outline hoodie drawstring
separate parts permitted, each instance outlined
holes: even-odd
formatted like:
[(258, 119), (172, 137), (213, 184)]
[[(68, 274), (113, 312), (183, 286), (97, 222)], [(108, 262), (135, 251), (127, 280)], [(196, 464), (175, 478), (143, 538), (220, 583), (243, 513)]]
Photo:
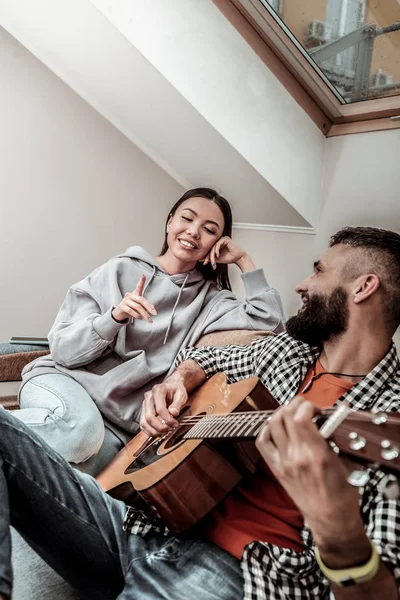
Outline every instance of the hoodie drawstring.
[(167, 341), (168, 337), (172, 324), (175, 312), (179, 302), (182, 293), (190, 273), (188, 272), (187, 272), (181, 288), (180, 288), (177, 299), (173, 308), (168, 326), (166, 332), (163, 343), (163, 345), (165, 345)]

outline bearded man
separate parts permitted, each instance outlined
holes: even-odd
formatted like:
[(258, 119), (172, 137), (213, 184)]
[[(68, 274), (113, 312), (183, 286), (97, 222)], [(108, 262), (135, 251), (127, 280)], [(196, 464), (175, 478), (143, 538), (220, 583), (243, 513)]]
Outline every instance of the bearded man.
[(400, 515), (398, 501), (384, 497), (381, 472), (371, 473), (367, 484), (359, 491), (348, 483), (345, 467), (323, 439), (313, 421), (316, 409), (336, 406), (346, 399), (352, 410), (398, 411), (400, 406), (400, 367), (392, 338), (400, 322), (400, 236), (393, 232), (365, 227), (343, 228), (331, 238), (329, 250), (314, 264), (313, 273), (295, 288), (303, 303), (297, 315), (288, 320), (286, 333), (254, 341), (251, 346), (190, 348), (178, 356), (179, 366), (169, 378), (146, 396), (140, 426), (150, 435), (164, 434), (177, 424), (175, 418), (186, 401), (188, 393), (218, 371), (225, 372), (230, 383), (256, 374), (282, 406), (258, 437), (257, 446), (267, 464), (237, 489), (210, 515), (203, 537), (240, 561), (245, 598), (288, 599), (328, 598), (331, 591), (336, 599), (397, 599), (400, 582)]
[(47, 561), (86, 597), (100, 599), (179, 600), (192, 597), (198, 600), (265, 600), (344, 600), (398, 600), (400, 580), (400, 502), (385, 495), (384, 484), (392, 478), (377, 469), (359, 489), (349, 484), (347, 470), (319, 432), (313, 420), (316, 409), (348, 402), (352, 410), (399, 411), (400, 402), (400, 367), (392, 337), (400, 322), (400, 234), (383, 230), (359, 227), (343, 229), (331, 238), (329, 250), (314, 264), (314, 273), (295, 288), (304, 305), (287, 323), (287, 333), (254, 341), (251, 345), (186, 349), (178, 359), (179, 365), (172, 375), (146, 395), (141, 421), (142, 429), (150, 435), (164, 435), (178, 424), (176, 419), (190, 392), (215, 372), (224, 371), (230, 383), (256, 374), (281, 405), (261, 432), (256, 444), (265, 462), (209, 514), (202, 527), (201, 539), (173, 536), (118, 500), (106, 495), (92, 477), (76, 471), (21, 422), (0, 409), (0, 598), (10, 598), (11, 582), (9, 521)]

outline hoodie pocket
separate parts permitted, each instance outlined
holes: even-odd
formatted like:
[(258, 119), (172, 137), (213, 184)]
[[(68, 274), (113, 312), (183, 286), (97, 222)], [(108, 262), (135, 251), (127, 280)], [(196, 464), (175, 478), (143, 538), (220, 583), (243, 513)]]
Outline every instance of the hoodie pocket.
[(90, 372), (97, 375), (104, 375), (124, 362), (116, 353), (112, 352), (108, 354), (100, 356), (100, 357), (93, 361), (88, 365), (85, 366), (85, 369)]

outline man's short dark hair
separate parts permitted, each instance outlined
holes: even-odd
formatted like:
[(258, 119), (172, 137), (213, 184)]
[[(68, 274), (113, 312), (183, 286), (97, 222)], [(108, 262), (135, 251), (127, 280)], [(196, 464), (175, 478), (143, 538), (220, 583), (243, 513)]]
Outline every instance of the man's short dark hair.
[(400, 324), (400, 234), (389, 230), (369, 227), (344, 227), (330, 238), (330, 247), (341, 244), (363, 251), (363, 261), (358, 252), (351, 258), (345, 268), (344, 276), (355, 278), (367, 272), (374, 273), (379, 277), (383, 292), (383, 305), (386, 321), (396, 327)]

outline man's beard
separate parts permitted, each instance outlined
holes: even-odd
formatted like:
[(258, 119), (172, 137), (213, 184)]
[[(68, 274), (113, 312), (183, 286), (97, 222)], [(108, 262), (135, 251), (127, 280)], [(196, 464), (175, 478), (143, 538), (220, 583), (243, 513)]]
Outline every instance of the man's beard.
[(349, 314), (347, 302), (347, 294), (343, 287), (337, 287), (329, 296), (322, 294), (314, 294), (312, 297), (305, 293), (307, 301), (306, 307), (297, 314), (289, 319), (286, 324), (287, 332), (294, 338), (313, 346), (321, 346), (323, 342), (332, 341), (346, 331), (348, 326)]

